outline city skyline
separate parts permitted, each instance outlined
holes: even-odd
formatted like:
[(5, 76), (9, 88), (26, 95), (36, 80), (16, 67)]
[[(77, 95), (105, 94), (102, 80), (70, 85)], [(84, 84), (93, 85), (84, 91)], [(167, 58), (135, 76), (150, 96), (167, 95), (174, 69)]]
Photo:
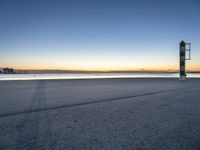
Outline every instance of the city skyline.
[(200, 12), (200, 2), (197, 0), (176, 0), (172, 1), (160, 0), (154, 0), (150, 1), (146, 0), (136, 1), (124, 0), (82, 1), (78, 0), (74, 1), (68, 0), (54, 1), (56, 0), (29, 1), (21, 0), (17, 1), (11, 0), (6, 1), (2, 0), (0, 4), (0, 68), (6, 67), (10, 67), (18, 69), (65, 70), (110, 71), (130, 71), (147, 70), (158, 71), (179, 70), (179, 42), (182, 40), (192, 43), (192, 60), (186, 62), (187, 70), (192, 71), (200, 71), (200, 47), (199, 38), (200, 32), (199, 28), (200, 24), (200, 19), (198, 16)]

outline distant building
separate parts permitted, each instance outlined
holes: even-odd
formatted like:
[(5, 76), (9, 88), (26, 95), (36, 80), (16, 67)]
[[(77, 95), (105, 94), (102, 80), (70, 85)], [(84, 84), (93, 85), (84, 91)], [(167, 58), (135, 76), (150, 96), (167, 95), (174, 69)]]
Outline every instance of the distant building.
[(15, 72), (13, 68), (3, 68), (3, 69), (2, 73), (5, 74), (15, 74)]

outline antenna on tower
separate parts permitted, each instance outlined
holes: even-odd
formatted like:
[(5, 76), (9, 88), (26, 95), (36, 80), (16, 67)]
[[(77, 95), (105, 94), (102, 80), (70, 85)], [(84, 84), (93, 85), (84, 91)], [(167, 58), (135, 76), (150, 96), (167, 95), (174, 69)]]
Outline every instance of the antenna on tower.
[(186, 43), (186, 47), (185, 51), (188, 52), (188, 59), (186, 56), (186, 60), (191, 60), (191, 43)]

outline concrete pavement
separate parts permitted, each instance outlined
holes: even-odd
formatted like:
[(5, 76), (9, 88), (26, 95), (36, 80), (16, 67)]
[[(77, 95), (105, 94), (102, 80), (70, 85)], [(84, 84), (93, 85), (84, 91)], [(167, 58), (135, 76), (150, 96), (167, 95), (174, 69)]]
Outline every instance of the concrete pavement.
[(179, 149), (184, 150), (192, 149), (196, 150), (200, 149), (200, 79), (190, 79), (185, 82), (180, 82), (176, 79), (141, 79), (98, 79), (76, 80), (48, 80), (26, 81), (0, 81), (0, 149), (95, 149), (163, 149)]

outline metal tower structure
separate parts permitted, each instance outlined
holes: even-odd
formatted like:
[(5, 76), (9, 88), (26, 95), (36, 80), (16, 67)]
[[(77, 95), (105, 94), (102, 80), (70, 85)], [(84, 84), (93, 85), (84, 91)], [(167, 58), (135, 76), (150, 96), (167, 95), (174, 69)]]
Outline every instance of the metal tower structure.
[[(186, 80), (186, 76), (185, 65), (185, 61), (187, 60), (191, 60), (191, 43), (186, 43), (183, 41), (181, 41), (179, 45), (180, 45), (180, 73), (179, 71), (180, 75), (179, 80), (181, 81)], [(186, 57), (186, 52), (188, 52), (188, 57)]]

